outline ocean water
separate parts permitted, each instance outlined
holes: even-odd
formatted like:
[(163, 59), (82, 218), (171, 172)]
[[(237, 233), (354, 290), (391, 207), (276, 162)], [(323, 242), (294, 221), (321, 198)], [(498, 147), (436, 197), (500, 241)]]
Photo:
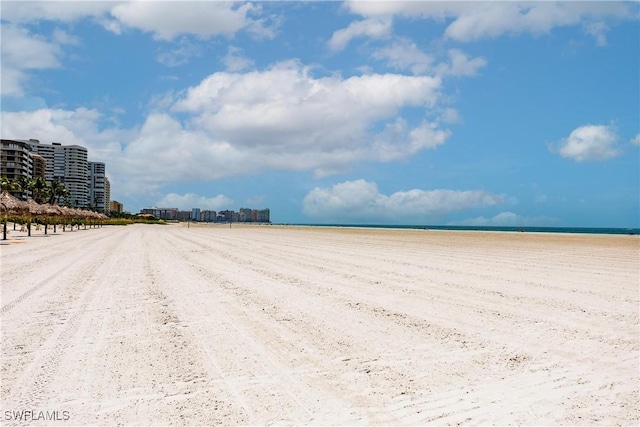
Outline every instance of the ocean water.
[(536, 227), (490, 226), (454, 226), (432, 225), (398, 225), (376, 224), (280, 224), (283, 225), (329, 227), (371, 228), (402, 229), (442, 230), (473, 231), (515, 232), (551, 233), (594, 234), (613, 234), (636, 235), (640, 234), (640, 228), (604, 228), (582, 227)]

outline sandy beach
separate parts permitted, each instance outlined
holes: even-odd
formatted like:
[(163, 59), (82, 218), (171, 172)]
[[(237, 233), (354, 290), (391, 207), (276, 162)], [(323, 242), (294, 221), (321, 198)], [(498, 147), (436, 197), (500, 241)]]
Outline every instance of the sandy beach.
[(639, 323), (640, 240), (638, 236), (574, 235), (258, 226), (171, 225), (111, 227), (28, 237), (15, 231), (0, 249), (1, 289), (1, 421), (3, 425), (269, 425), (638, 425), (640, 421), (640, 335)]

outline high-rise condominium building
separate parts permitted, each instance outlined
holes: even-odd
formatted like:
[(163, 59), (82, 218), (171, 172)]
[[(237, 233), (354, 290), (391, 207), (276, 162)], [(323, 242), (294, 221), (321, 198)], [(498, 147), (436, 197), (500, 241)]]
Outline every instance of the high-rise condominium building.
[(38, 155), (33, 155), (31, 156), (33, 160), (33, 178), (40, 177), (46, 180), (46, 159)]
[[(28, 141), (18, 140), (9, 140), (1, 139), (0, 160), (0, 176), (5, 177), (12, 181), (16, 180), (20, 177), (31, 178), (33, 174), (33, 161), (28, 143)], [(15, 195), (25, 200), (30, 195), (30, 191), (22, 190), (14, 192)]]
[(68, 198), (69, 202), (74, 206), (79, 207), (88, 207), (91, 203), (89, 197), (89, 188), (88, 184), (89, 172), (88, 153), (85, 147), (74, 145), (63, 145), (60, 143), (42, 144), (37, 140), (29, 140), (28, 143), (33, 153), (42, 157), (46, 160), (45, 173), (45, 177), (48, 182), (55, 180), (60, 181), (66, 187), (70, 194)]
[(110, 189), (111, 189), (109, 180), (105, 175), (105, 213), (108, 213), (110, 210), (110, 205), (111, 201), (110, 194), (111, 194)]
[(100, 162), (89, 162), (89, 180), (88, 184), (89, 190), (89, 206), (100, 212), (106, 212), (108, 204), (107, 197), (107, 178), (105, 174), (105, 170), (104, 163)]
[(89, 206), (93, 207), (96, 210), (102, 212), (106, 212), (108, 204), (106, 182), (107, 180), (105, 174), (105, 164), (101, 162), (88, 162), (89, 168), (89, 182), (88, 186), (89, 194)]

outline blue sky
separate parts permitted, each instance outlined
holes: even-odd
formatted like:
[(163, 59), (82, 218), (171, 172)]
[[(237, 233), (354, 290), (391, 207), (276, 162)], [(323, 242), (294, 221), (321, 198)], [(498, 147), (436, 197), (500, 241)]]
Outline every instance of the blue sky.
[(2, 137), (87, 146), (90, 160), (106, 162), (112, 197), (132, 213), (149, 206), (211, 209), (270, 208), (274, 223), (369, 223), (624, 227), (640, 227), (640, 10), (638, 2), (263, 2), (245, 3), (201, 2), (60, 2), (2, 1)]

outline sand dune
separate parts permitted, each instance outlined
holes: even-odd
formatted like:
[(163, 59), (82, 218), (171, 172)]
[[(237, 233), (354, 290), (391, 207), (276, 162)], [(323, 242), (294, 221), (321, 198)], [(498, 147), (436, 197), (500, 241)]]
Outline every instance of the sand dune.
[[(640, 239), (636, 236), (571, 235), (251, 226), (139, 226), (111, 227), (23, 239), (0, 248), (2, 343), (1, 376), (2, 424), (17, 425), (20, 411), (33, 410), (31, 424), (232, 425), (423, 425), (427, 424), (630, 425), (640, 424), (639, 329)], [(36, 420), (44, 411), (66, 421)]]

